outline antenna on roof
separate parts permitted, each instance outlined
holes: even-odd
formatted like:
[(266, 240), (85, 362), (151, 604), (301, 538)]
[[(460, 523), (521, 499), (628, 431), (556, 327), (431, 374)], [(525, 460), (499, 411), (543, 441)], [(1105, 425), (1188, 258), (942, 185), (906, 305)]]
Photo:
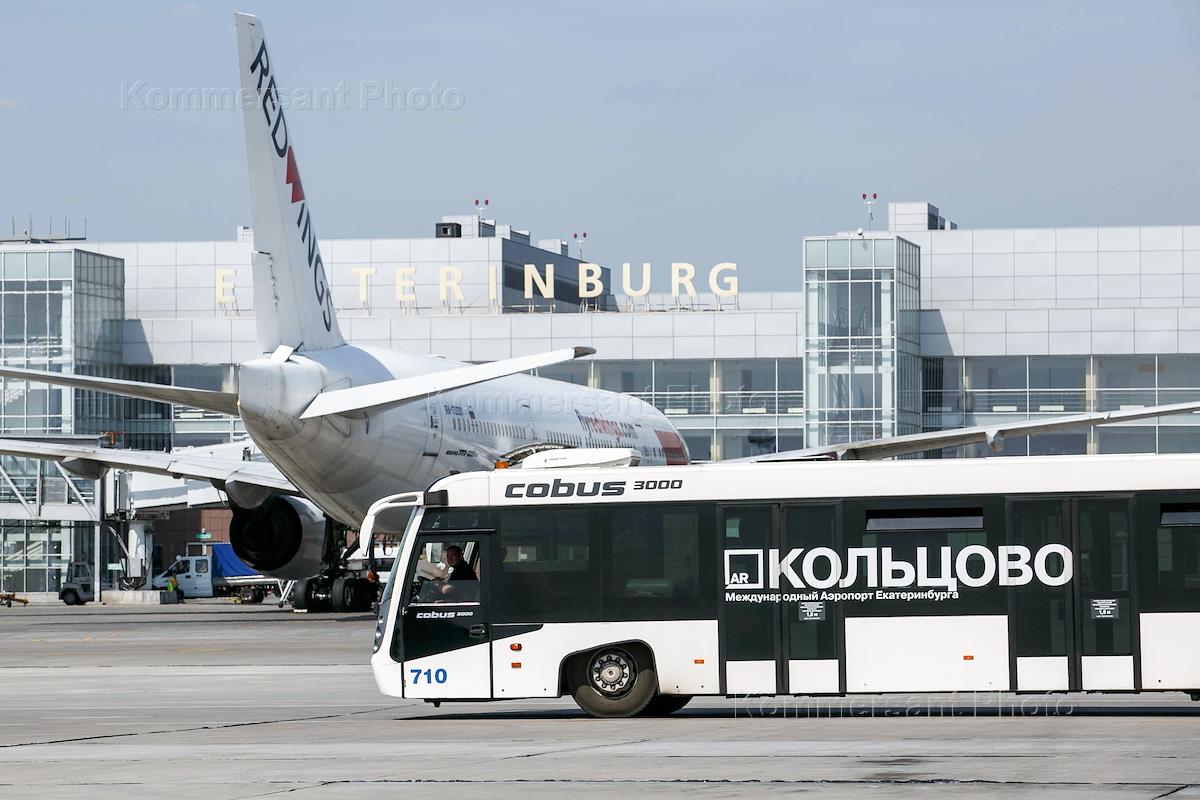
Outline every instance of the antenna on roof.
[(474, 203), (476, 211), (476, 215), (479, 220), (483, 220), (484, 212), (490, 204), (490, 200), (486, 198), (482, 200), (476, 199), (475, 198)]
[(573, 239), (577, 242), (578, 252), (578, 260), (583, 261), (584, 259), (584, 243), (588, 236), (587, 231), (581, 233), (577, 232), (572, 234)]
[(862, 194), (862, 199), (867, 209), (868, 221), (867, 230), (869, 231), (873, 230), (873, 206), (876, 201), (878, 196), (876, 193), (872, 193), (868, 196), (867, 192)]

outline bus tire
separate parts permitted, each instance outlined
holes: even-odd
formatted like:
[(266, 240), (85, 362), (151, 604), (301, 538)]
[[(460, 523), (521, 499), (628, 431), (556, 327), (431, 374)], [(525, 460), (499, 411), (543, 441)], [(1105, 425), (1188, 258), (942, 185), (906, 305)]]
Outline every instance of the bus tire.
[(689, 695), (676, 695), (656, 694), (638, 715), (645, 716), (668, 716), (684, 708), (693, 698)]
[(331, 600), (332, 610), (337, 613), (343, 613), (353, 609), (356, 591), (353, 580), (342, 577), (338, 577), (332, 582)]
[(642, 711), (656, 695), (658, 687), (653, 661), (647, 648), (626, 644), (618, 646), (605, 646), (580, 656), (574, 662), (569, 684), (573, 697), (580, 708), (592, 716), (605, 718), (630, 717)]

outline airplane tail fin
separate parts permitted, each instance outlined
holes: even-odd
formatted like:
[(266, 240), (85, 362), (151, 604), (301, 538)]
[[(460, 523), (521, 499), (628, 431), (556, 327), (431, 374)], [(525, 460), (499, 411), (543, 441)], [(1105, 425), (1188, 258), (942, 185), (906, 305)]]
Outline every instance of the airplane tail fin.
[(237, 13), (236, 21), (254, 235), (253, 272), (255, 311), (259, 344), (265, 353), (284, 345), (300, 350), (326, 349), (344, 344), (334, 312), (331, 290), (317, 242), (310, 209), (298, 172), (293, 144), (280, 102), (274, 65), (268, 55), (262, 23), (253, 15)]

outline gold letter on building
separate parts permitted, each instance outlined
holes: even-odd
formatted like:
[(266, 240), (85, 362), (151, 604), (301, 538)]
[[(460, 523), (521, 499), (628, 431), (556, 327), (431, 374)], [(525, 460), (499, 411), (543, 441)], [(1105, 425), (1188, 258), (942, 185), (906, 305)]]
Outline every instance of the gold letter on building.
[(464, 300), (464, 296), (459, 284), (463, 277), (462, 269), (452, 266), (440, 268), (439, 275), (439, 297), (441, 302), (446, 303), (449, 291), (452, 290), (456, 298), (460, 302)]
[(737, 267), (736, 263), (728, 262), (722, 262), (713, 267), (709, 274), (709, 287), (714, 294), (720, 297), (732, 297), (738, 294), (738, 279), (736, 274), (729, 276), (722, 284), (718, 280), (722, 272), (731, 272), (736, 273)]
[(695, 269), (692, 264), (683, 262), (672, 263), (671, 293), (673, 297), (680, 297), (679, 287), (685, 287), (687, 294), (691, 297), (697, 297), (697, 293), (693, 285), (692, 280), (695, 274)]
[(234, 288), (234, 282), (232, 279), (236, 274), (236, 269), (216, 269), (215, 291), (216, 303), (219, 305), (229, 304), (235, 302), (235, 297), (232, 291)]
[(597, 297), (603, 294), (604, 288), (601, 278), (602, 272), (600, 265), (591, 263), (579, 263), (578, 272), (579, 298), (590, 298)]
[(524, 264), (524, 299), (531, 299), (533, 295), (533, 284), (537, 285), (539, 292), (543, 298), (554, 299), (554, 264), (546, 264), (546, 272), (544, 280), (534, 264)]

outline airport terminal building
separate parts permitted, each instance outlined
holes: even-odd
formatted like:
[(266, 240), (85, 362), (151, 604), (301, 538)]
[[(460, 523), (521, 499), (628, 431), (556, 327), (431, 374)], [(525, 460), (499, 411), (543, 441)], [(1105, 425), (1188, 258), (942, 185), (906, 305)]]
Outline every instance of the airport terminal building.
[[(758, 283), (753, 273), (708, 275), (711, 265), (696, 265), (695, 294), (642, 293), (641, 266), (604, 265), (598, 296), (586, 291), (566, 243), (468, 215), (443, 217), (425, 238), (323, 240), (322, 250), (342, 330), (350, 341), (468, 361), (488, 361), (578, 344), (597, 348), (595, 357), (541, 371), (551, 377), (637, 394), (668, 414), (683, 433), (694, 460), (730, 458), (784, 449), (1015, 419), (1200, 399), (1200, 225), (1046, 228), (958, 228), (928, 203), (892, 203), (887, 230), (806, 236), (800, 250), (780, 254), (795, 261), (791, 279), (773, 291), (738, 291)], [(238, 362), (257, 355), (251, 282), (252, 230), (241, 228), (230, 241), (108, 242), (26, 239), (2, 242), (4, 364), (42, 369), (88, 370), (215, 389), (233, 386)], [(108, 435), (116, 445), (156, 449), (231, 441), (244, 435), (237, 420), (158, 403), (98, 399), (78, 390), (52, 389), (5, 380), (3, 435), (48, 437)], [(55, 546), (61, 562), (69, 545), (34, 545), (32, 526), (73, 518), (56, 506), (41, 508), (62, 475), (5, 458), (2, 549), (4, 585), (53, 585)], [(1200, 451), (1200, 418), (1184, 417), (1006, 441), (998, 455)], [(960, 448), (933, 456), (986, 455)], [(24, 504), (13, 492), (29, 484)]]

